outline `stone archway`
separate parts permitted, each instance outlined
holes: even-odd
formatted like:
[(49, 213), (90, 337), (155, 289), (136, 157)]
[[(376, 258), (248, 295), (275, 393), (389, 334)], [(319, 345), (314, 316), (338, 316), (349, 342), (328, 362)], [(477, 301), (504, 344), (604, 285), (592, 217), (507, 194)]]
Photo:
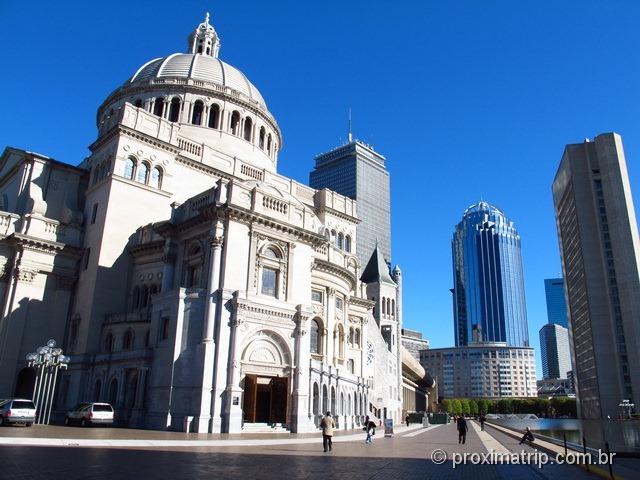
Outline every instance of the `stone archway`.
[(274, 424), (287, 423), (290, 391), (289, 375), (292, 367), (290, 350), (285, 340), (278, 333), (268, 330), (260, 330), (250, 337), (242, 350), (241, 361), (244, 378), (243, 410), (245, 423), (265, 423)]

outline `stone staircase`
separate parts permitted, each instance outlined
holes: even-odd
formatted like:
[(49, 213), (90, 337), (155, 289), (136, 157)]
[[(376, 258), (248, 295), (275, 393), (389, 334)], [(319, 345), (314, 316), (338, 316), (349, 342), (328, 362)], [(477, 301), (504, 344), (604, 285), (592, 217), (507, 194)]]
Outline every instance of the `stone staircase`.
[(273, 424), (265, 423), (244, 423), (242, 430), (242, 433), (290, 433), (288, 428), (284, 424), (280, 423)]

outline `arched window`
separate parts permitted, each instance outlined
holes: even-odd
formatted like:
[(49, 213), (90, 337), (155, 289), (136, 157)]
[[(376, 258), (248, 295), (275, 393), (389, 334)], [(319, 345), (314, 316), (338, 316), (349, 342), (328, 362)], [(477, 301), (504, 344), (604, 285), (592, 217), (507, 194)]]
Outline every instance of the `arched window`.
[(361, 345), (361, 340), (360, 333), (360, 329), (356, 329), (355, 332), (355, 343), (359, 348)]
[(161, 188), (162, 178), (162, 172), (161, 168), (156, 166), (152, 170), (151, 175), (150, 186), (159, 189)]
[(329, 405), (328, 400), (327, 388), (325, 384), (322, 388), (322, 413), (325, 413), (328, 409)]
[(310, 343), (311, 353), (318, 354), (321, 352), (321, 339), (320, 326), (317, 319), (313, 319), (311, 322), (310, 335)]
[(144, 162), (142, 162), (138, 168), (136, 174), (136, 181), (142, 183), (146, 184), (148, 180), (149, 166)]
[(107, 352), (111, 352), (113, 348), (113, 336), (111, 332), (108, 332), (105, 338), (104, 347), (104, 351)]
[(147, 307), (148, 303), (148, 287), (145, 285), (143, 285), (141, 290), (140, 299), (140, 307), (143, 308)]
[(138, 308), (140, 303), (140, 288), (136, 285), (133, 290), (131, 306), (132, 306), (132, 310), (134, 310)]
[(347, 414), (350, 415), (352, 414), (352, 407), (351, 398), (351, 394), (348, 394), (347, 407)]
[(355, 340), (355, 336), (354, 329), (353, 327), (350, 327), (349, 332), (348, 343), (353, 345)]
[(333, 415), (337, 414), (336, 413), (336, 394), (335, 387), (332, 386), (331, 389), (331, 406), (330, 410)]
[(239, 112), (235, 111), (232, 113), (231, 120), (231, 125), (230, 123), (231, 133), (234, 135), (239, 135), (240, 133), (239, 128), (240, 120), (240, 116)]
[(180, 115), (181, 103), (180, 99), (178, 97), (174, 97), (171, 101), (170, 105), (169, 114), (169, 121), (174, 122), (178, 122), (179, 120)]
[(269, 247), (264, 250), (263, 255), (269, 258), (277, 259), (281, 258), (280, 257), (279, 253), (273, 248)]
[(93, 397), (95, 402), (99, 402), (100, 401), (101, 391), (102, 384), (100, 379), (97, 379), (94, 386), (94, 392)]
[(337, 246), (339, 249), (343, 249), (344, 247), (344, 235), (341, 233), (339, 233), (337, 237)]
[(217, 129), (219, 128), (219, 124), (220, 108), (217, 104), (212, 104), (209, 110), (208, 127)]
[(203, 253), (200, 245), (198, 242), (194, 242), (189, 248), (187, 253), (185, 273), (185, 288), (200, 287), (203, 261)]
[(264, 127), (261, 127), (259, 131), (259, 148), (263, 150), (264, 150), (265, 146), (265, 139), (266, 131)]
[(157, 292), (158, 294), (158, 286), (156, 284), (152, 284), (154, 285), (151, 285), (150, 290), (149, 292), (150, 296), (155, 295)]
[(251, 141), (252, 133), (252, 122), (251, 118), (247, 117), (246, 116), (244, 123), (244, 131), (243, 136), (245, 140), (250, 141)]
[(269, 133), (267, 137), (267, 153), (270, 154), (271, 154), (272, 142), (272, 137), (270, 133)]
[(346, 413), (345, 410), (345, 403), (344, 394), (342, 391), (340, 394), (340, 414), (344, 415)]
[(195, 125), (201, 125), (202, 123), (203, 114), (204, 110), (204, 104), (202, 101), (198, 100), (194, 103), (193, 107), (191, 123)]
[(133, 348), (134, 335), (132, 330), (127, 330), (124, 335), (123, 340), (123, 348), (124, 350), (128, 350)]
[(117, 379), (113, 378), (110, 384), (109, 393), (109, 403), (113, 406), (117, 405), (118, 391), (118, 383)]
[(385, 315), (386, 313), (386, 300), (383, 296), (382, 301), (382, 314)]
[(338, 346), (339, 358), (344, 358), (344, 330), (341, 324), (339, 325), (338, 326)]
[(319, 413), (319, 393), (318, 384), (314, 382), (313, 389), (313, 397), (312, 410), (314, 415), (318, 415)]
[(390, 299), (387, 299), (387, 315), (391, 315), (391, 309), (390, 307), (391, 303)]
[(157, 116), (162, 117), (163, 115), (164, 103), (164, 99), (158, 96), (155, 100), (153, 110), (153, 114)]
[(395, 316), (395, 301), (393, 298), (391, 301), (391, 315), (394, 316)]
[(134, 159), (130, 157), (125, 162), (123, 176), (128, 179), (133, 180), (135, 171), (136, 163)]
[(143, 105), (143, 103), (141, 99), (136, 99), (135, 101), (135, 105), (136, 107), (141, 108)]
[(351, 252), (351, 243), (352, 241), (350, 235), (346, 235), (345, 240), (345, 245), (344, 249), (348, 252)]
[(331, 230), (331, 240), (334, 242), (338, 241), (336, 239), (336, 232), (335, 230)]
[(150, 335), (150, 331), (148, 328), (145, 333), (144, 340), (144, 346), (147, 347), (149, 346)]
[(347, 362), (347, 369), (349, 373), (354, 374), (354, 361), (353, 359), (349, 359)]

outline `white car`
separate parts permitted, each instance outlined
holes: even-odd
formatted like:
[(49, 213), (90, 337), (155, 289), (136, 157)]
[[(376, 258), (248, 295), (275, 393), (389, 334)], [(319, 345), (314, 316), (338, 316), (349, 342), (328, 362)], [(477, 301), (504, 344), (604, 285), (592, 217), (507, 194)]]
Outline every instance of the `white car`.
[(28, 399), (8, 399), (0, 401), (0, 425), (6, 425), (14, 423), (22, 423), (29, 427), (35, 422), (36, 414), (36, 408), (32, 400)]
[(114, 418), (114, 411), (111, 405), (107, 403), (80, 403), (65, 415), (65, 425), (79, 424), (83, 426), (96, 425), (112, 425)]

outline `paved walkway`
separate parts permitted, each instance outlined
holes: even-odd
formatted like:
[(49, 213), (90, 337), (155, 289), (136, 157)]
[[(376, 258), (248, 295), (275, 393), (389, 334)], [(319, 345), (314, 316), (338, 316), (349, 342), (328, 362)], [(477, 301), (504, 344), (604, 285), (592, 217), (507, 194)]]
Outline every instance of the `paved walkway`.
[[(207, 444), (193, 444), (194, 440), (184, 440), (176, 446), (172, 438), (156, 445), (96, 447), (43, 447), (6, 444), (0, 448), (0, 477), (24, 480), (86, 479), (99, 480), (114, 480), (135, 478), (172, 479), (226, 478), (233, 479), (327, 479), (394, 479), (509, 480), (531, 479), (540, 480), (592, 480), (600, 478), (574, 466), (560, 465), (508, 465), (461, 463), (454, 465), (454, 458), (474, 454), (477, 458), (492, 451), (517, 452), (535, 450), (519, 445), (516, 439), (494, 428), (481, 432), (476, 424), (470, 421), (466, 444), (459, 445), (455, 425), (451, 424), (424, 429), (418, 426), (398, 427), (394, 437), (386, 438), (380, 429), (371, 446), (364, 443), (364, 432), (343, 432), (335, 437), (333, 452), (323, 453), (320, 434), (290, 438), (245, 438), (243, 443), (213, 439)], [(3, 440), (21, 441), (26, 439), (24, 431), (20, 436), (6, 437), (5, 432), (16, 433), (11, 429), (0, 429)], [(441, 452), (447, 457), (431, 457), (436, 450)], [(148, 439), (147, 442), (162, 442), (162, 438)], [(90, 428), (85, 435), (97, 435)], [(115, 429), (100, 429), (115, 434)], [(153, 435), (171, 432), (149, 432)], [(181, 434), (182, 438), (195, 434)], [(258, 444), (248, 443), (261, 440)]]

